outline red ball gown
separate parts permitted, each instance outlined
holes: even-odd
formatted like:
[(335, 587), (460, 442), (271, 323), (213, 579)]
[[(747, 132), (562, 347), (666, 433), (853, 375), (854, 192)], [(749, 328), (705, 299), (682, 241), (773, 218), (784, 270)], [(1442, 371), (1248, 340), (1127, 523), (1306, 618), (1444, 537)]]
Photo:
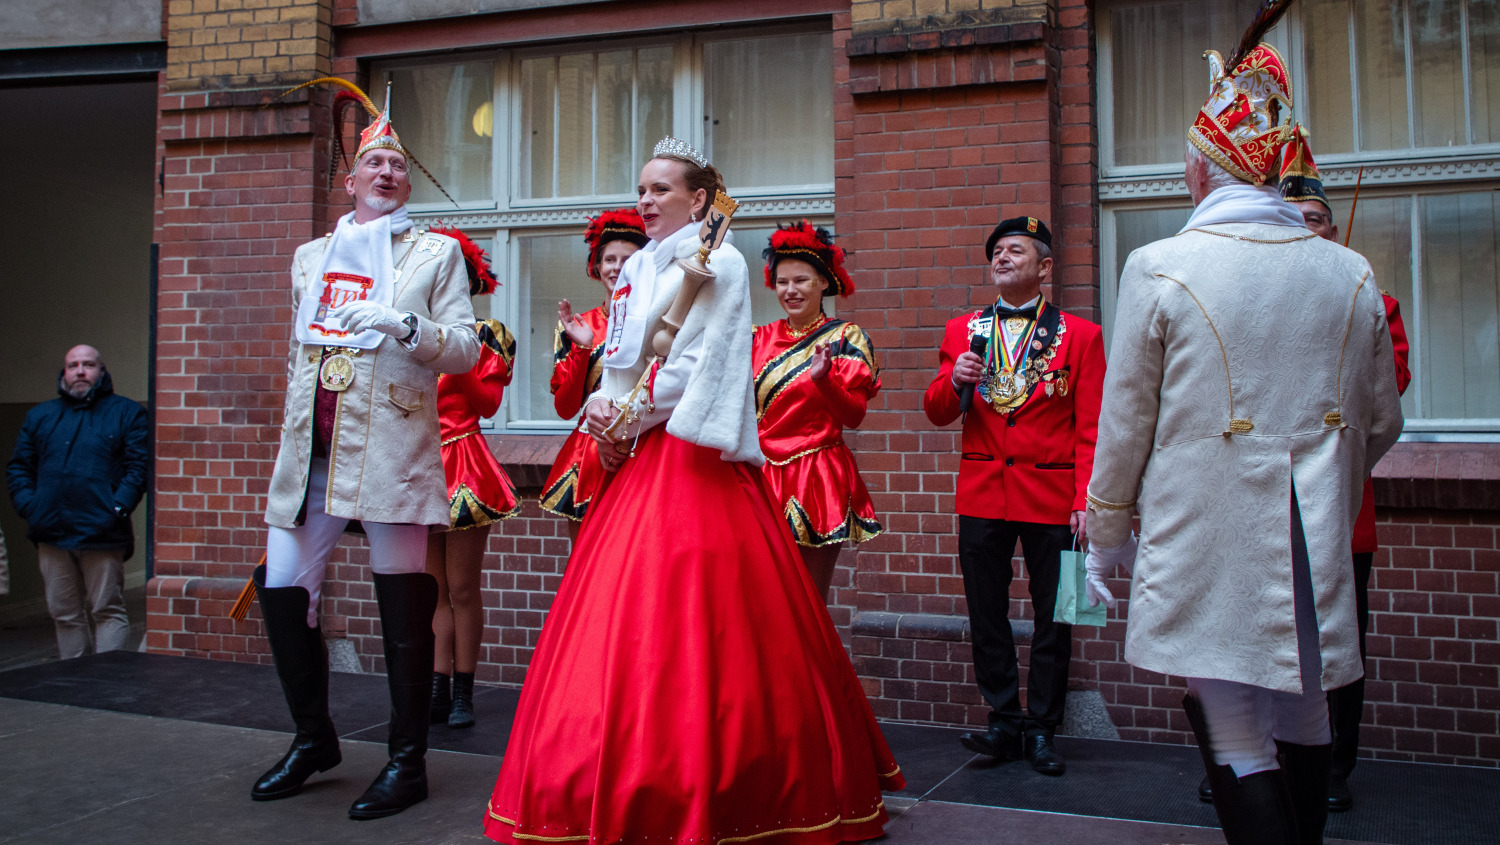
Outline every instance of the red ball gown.
[[(562, 419), (572, 419), (578, 414), (586, 398), (598, 389), (601, 377), (603, 344), (608, 318), (605, 308), (599, 307), (578, 315), (599, 342), (590, 348), (573, 343), (559, 323), (555, 331), (554, 346), (555, 363), (550, 385), (556, 412)], [(583, 519), (591, 502), (607, 478), (597, 456), (597, 445), (587, 433), (575, 429), (564, 443), (542, 488), (540, 503), (543, 510), (578, 521)]]
[(475, 327), (481, 341), (481, 357), (467, 374), (444, 374), (439, 378), (437, 400), (441, 438), (441, 454), (446, 476), (450, 503), (450, 527), (462, 529), (488, 525), (514, 515), (519, 511), (516, 488), (486, 444), (479, 426), (480, 419), (493, 416), (500, 406), (505, 388), (511, 381), (516, 342), (507, 328), (496, 320), (481, 320)]
[(592, 506), (533, 654), (499, 776), (485, 817), (485, 833), (499, 842), (663, 843), (821, 845), (879, 837), (886, 817), (881, 790), (902, 789), (905, 783), (877, 724), (847, 655), (756, 466), (722, 460), (719, 452), (673, 437), (661, 426), (651, 429)]
[[(876, 357), (866, 332), (851, 323), (830, 319), (803, 335), (794, 336), (786, 319), (755, 328), (752, 362), (760, 444), (768, 462), (762, 468), (779, 510), (783, 512), (798, 545), (810, 547), (828, 546), (846, 541), (858, 544), (883, 532), (853, 456), (841, 437), (844, 428), (858, 426), (868, 403), (880, 389)], [(813, 349), (827, 343), (834, 358), (827, 378), (815, 383), (808, 374)]]

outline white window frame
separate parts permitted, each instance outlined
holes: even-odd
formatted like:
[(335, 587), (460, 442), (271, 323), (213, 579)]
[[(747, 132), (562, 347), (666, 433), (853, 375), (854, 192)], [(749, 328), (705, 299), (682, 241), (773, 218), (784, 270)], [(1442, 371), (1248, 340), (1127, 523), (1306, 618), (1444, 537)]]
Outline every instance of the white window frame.
[[(1423, 290), (1421, 266), (1421, 221), (1415, 205), (1419, 196), (1500, 189), (1500, 143), (1316, 155), (1325, 190), (1334, 202), (1352, 198), (1357, 180), (1361, 199), (1404, 196), (1412, 199), (1412, 301), (1402, 305), (1411, 349), (1410, 368), (1414, 374), (1422, 372), (1421, 322)], [(1117, 260), (1115, 213), (1144, 209), (1189, 204), (1182, 163), (1114, 166), (1113, 40), (1107, 12), (1115, 5), (1131, 5), (1130, 0), (1100, 0), (1096, 11), (1096, 100), (1098, 112), (1099, 162), (1101, 316), (1108, 348), (1114, 322), (1120, 270)], [(1437, 442), (1500, 442), (1500, 419), (1408, 418), (1402, 441)], [(1283, 50), (1293, 81), (1304, 78), (1304, 30), (1300, 8), (1294, 5), (1283, 22), (1287, 49)], [(1471, 92), (1465, 87), (1465, 131), (1472, 133)], [(1425, 385), (1415, 377), (1411, 389), (1420, 408)], [(1356, 147), (1359, 135), (1359, 96), (1352, 103)], [(1410, 79), (1412, 56), (1408, 19), (1405, 55)], [(1414, 114), (1412, 85), (1407, 85), (1408, 114)], [(1409, 140), (1413, 137), (1415, 118), (1408, 118)], [(1206, 62), (1202, 81), (1206, 98), (1208, 78)], [(1464, 77), (1469, 78), (1467, 54), (1465, 50)], [(1184, 118), (1183, 141), (1185, 148), (1188, 116)], [(1464, 32), (1467, 36), (1467, 14), (1463, 15)], [(1351, 49), (1351, 74), (1356, 57)], [(1343, 230), (1349, 221), (1337, 221)]]

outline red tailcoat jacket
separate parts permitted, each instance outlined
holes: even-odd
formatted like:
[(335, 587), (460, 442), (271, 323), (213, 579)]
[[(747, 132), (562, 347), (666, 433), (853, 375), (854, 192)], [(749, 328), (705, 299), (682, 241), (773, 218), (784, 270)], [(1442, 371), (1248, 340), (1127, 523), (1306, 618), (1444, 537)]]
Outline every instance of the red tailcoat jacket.
[[(1408, 364), (1409, 344), (1399, 310), (1399, 302), (1393, 297), (1382, 292), (1393, 349), (1398, 392), (1404, 394), (1411, 380), (1411, 374)], [(1373, 500), (1373, 482), (1366, 478), (1361, 507), (1354, 524), (1352, 535), (1352, 552), (1357, 553), (1374, 553), (1378, 548)]]
[[(1085, 493), (1092, 470), (1105, 367), (1101, 329), (1097, 324), (1063, 313), (1048, 302), (1040, 315), (1032, 356), (1023, 370), (1029, 389), (1019, 405), (998, 413), (978, 390), (963, 425), (956, 508), (959, 515), (1045, 524), (1068, 524), (1072, 511), (1086, 510)], [(934, 425), (947, 425), (960, 417), (960, 398), (951, 381), (954, 360), (969, 348), (973, 332), (987, 333), (995, 306), (948, 321), (940, 353), (940, 370), (924, 395), (924, 410)]]

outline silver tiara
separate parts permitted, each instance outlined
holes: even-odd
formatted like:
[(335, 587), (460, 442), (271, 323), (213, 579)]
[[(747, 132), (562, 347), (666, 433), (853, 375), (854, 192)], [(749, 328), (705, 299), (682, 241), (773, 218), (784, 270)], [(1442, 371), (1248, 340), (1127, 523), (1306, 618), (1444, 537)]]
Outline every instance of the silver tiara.
[(659, 157), (665, 155), (672, 155), (686, 158), (696, 163), (701, 167), (708, 167), (709, 163), (706, 157), (686, 142), (668, 135), (656, 144), (653, 151), (653, 157)]

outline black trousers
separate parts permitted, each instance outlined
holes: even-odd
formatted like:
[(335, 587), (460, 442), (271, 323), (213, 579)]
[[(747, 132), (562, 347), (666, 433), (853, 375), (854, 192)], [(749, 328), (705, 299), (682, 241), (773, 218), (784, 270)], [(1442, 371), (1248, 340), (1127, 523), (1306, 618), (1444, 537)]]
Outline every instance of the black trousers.
[[(1041, 524), (959, 516), (959, 552), (971, 627), (973, 659), (979, 690), (991, 709), (989, 725), (1013, 736), (1032, 729), (1053, 732), (1063, 721), (1072, 642), (1072, 626), (1053, 622), (1061, 552), (1071, 547), (1073, 540), (1069, 525)], [(1035, 618), (1030, 654), (1027, 707), (1024, 716), (1020, 705), (1018, 661), (1009, 618), (1009, 590), (1013, 575), (1011, 561), (1018, 538), (1022, 546)]]
[[(1356, 765), (1365, 691), (1365, 680), (1362, 676), (1358, 681), (1328, 692), (1328, 703), (1333, 740), (1333, 772), (1347, 778)], [(1354, 553), (1353, 560), (1355, 575), (1357, 612), (1359, 627), (1359, 647), (1363, 664), (1366, 656), (1366, 636), (1369, 612), (1368, 588), (1373, 564), (1373, 553)]]

